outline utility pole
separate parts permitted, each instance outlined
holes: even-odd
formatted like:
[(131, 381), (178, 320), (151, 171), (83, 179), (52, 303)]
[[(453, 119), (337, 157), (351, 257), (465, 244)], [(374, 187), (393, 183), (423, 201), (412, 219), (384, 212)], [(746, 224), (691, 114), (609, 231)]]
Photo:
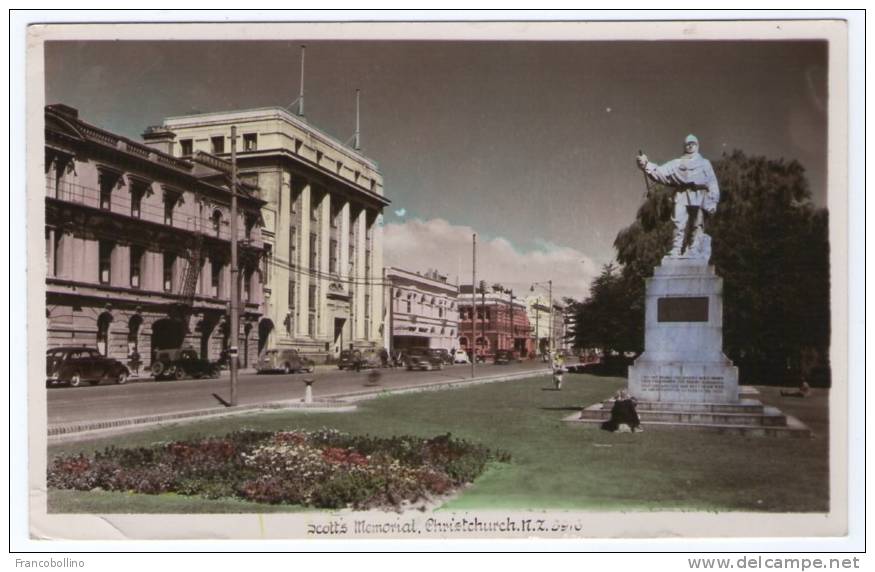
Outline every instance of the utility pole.
[(300, 93), (298, 101), (298, 116), (304, 117), (304, 75), (305, 53), (306, 46), (302, 44), (301, 49), (301, 63), (300, 86)]
[(231, 317), (231, 345), (229, 349), (230, 367), (230, 406), (236, 406), (238, 402), (237, 397), (238, 367), (237, 361), (239, 337), (239, 279), (237, 237), (237, 175), (236, 152), (236, 126), (231, 126), (231, 182), (230, 186), (231, 198), (231, 222), (230, 226), (231, 238), (231, 305), (230, 309)]
[(476, 304), (476, 232), (472, 236), (472, 294), (471, 317), (471, 342), (469, 345), (471, 368), (471, 377), (475, 378), (475, 372), (476, 352), (475, 348), (476, 330), (475, 314)]
[(486, 286), (485, 281), (481, 281), (480, 287), (481, 293), (481, 334), (485, 346), (486, 340), (486, 309), (485, 300)]
[(549, 329), (550, 335), (550, 350), (551, 356), (554, 349), (554, 316), (552, 290), (552, 279), (548, 281), (549, 300), (550, 306), (550, 331)]

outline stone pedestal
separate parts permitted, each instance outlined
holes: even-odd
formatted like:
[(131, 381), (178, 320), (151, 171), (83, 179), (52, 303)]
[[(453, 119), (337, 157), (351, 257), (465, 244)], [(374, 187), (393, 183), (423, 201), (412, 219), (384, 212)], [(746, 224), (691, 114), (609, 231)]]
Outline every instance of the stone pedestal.
[(722, 280), (704, 258), (687, 258), (665, 257), (646, 285), (645, 350), (629, 369), (629, 391), (637, 400), (657, 402), (730, 404), (739, 402), (738, 370), (722, 352)]

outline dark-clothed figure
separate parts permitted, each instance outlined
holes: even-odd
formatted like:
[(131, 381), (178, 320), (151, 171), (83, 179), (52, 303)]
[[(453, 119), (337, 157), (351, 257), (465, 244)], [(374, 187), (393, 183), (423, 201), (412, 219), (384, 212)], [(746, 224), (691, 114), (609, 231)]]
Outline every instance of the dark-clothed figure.
[(640, 424), (640, 419), (637, 412), (637, 403), (635, 399), (629, 395), (627, 391), (621, 390), (618, 394), (612, 407), (610, 419), (602, 424), (602, 429), (610, 431), (617, 431), (622, 425), (626, 425), (632, 431), (642, 431)]

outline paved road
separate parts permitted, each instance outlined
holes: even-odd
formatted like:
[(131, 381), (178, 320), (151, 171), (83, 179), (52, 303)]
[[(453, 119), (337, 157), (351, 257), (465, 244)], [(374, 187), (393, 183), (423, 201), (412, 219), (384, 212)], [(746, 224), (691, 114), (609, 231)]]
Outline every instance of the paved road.
[[(221, 379), (169, 381), (156, 382), (150, 379), (134, 380), (123, 386), (109, 384), (74, 388), (58, 387), (47, 389), (48, 425), (117, 419), (223, 407), (221, 400), (230, 398), (230, 379), (224, 375)], [(314, 374), (258, 375), (249, 373), (240, 375), (238, 387), (238, 404), (249, 405), (304, 398), (304, 377), (315, 377), (313, 389), (314, 397), (328, 397), (365, 390), (368, 377), (367, 370), (359, 373), (334, 369), (323, 369)], [(470, 365), (447, 366), (441, 371), (419, 372), (385, 369), (381, 370), (380, 388), (396, 389), (436, 382), (470, 378)], [(534, 360), (510, 365), (477, 365), (476, 377), (544, 368), (545, 364)]]

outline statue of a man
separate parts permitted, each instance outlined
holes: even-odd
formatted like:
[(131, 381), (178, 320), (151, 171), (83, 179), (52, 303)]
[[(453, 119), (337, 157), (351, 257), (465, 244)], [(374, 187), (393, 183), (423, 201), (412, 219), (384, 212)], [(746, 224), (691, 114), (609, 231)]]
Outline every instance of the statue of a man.
[(685, 154), (660, 166), (650, 162), (645, 154), (640, 154), (637, 158), (638, 165), (650, 179), (675, 189), (673, 221), (675, 225), (673, 244), (670, 256), (677, 257), (710, 259), (710, 238), (703, 230), (703, 210), (712, 214), (716, 209), (720, 196), (718, 183), (711, 163), (699, 154), (699, 143), (697, 137), (691, 134), (686, 137), (684, 146)]

